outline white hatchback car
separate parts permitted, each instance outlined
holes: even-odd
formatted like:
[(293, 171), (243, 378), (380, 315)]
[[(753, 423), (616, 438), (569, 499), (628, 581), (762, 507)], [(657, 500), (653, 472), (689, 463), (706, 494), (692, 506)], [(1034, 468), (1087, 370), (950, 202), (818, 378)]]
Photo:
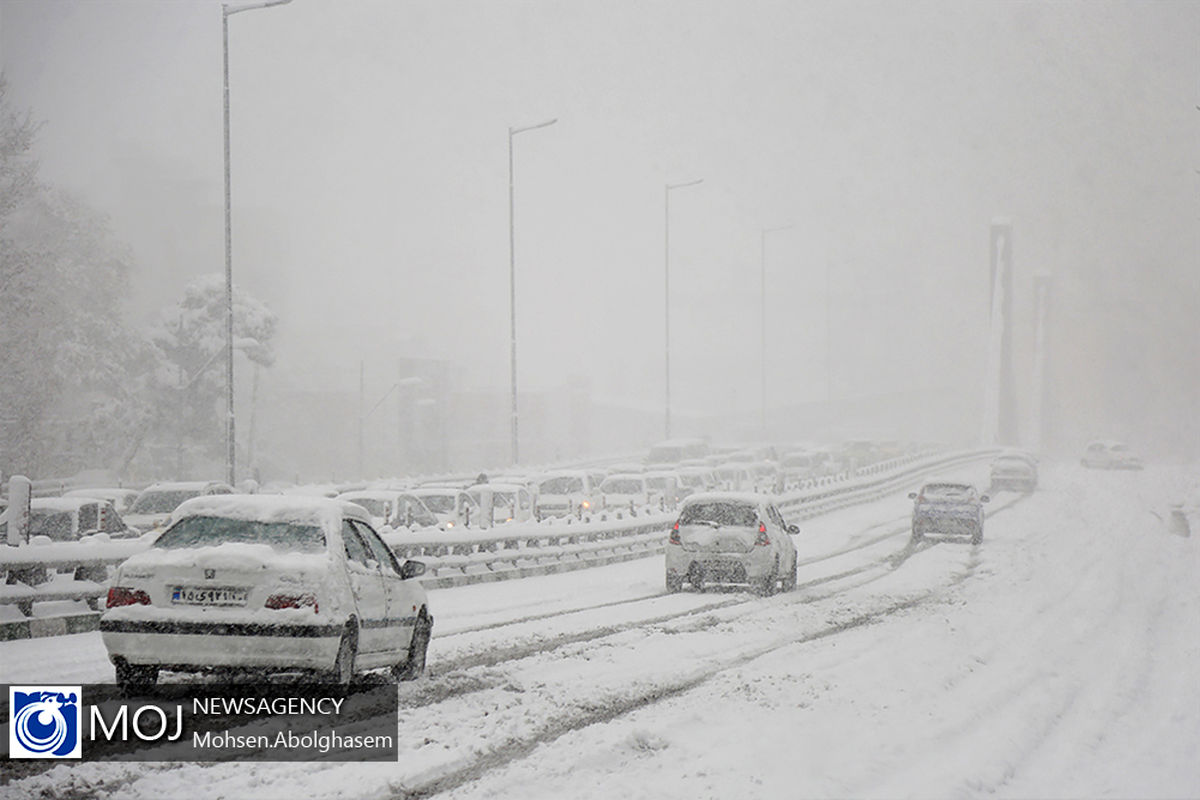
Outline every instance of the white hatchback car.
[(425, 571), (422, 562), (408, 561), (402, 565), (369, 524), (369, 514), (357, 504), (329, 499), (258, 495), (206, 496), (185, 502), (174, 513), (170, 524), (149, 549), (122, 562), (113, 579), (99, 627), (119, 684), (129, 689), (154, 685), (160, 670), (189, 671), (232, 670), (314, 672), (325, 679), (345, 686), (360, 671), (387, 667), (398, 680), (414, 679), (423, 672), (432, 623), (423, 586), (414, 579)]
[(680, 591), (685, 581), (699, 592), (707, 583), (750, 584), (762, 595), (773, 594), (779, 584), (784, 591), (796, 588), (798, 556), (791, 536), (800, 532), (797, 526), (787, 524), (768, 497), (751, 493), (729, 492), (711, 492), (691, 495), (684, 500), (681, 512), (668, 537), (665, 561), (667, 590), (674, 592)]

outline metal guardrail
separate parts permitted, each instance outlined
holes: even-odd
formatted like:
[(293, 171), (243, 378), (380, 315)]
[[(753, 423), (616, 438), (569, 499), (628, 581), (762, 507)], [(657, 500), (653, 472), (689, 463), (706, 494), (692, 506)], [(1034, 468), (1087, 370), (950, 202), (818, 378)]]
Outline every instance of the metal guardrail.
[[(580, 517), (552, 518), (539, 522), (509, 523), (486, 529), (457, 529), (449, 531), (385, 531), (382, 536), (400, 558), (418, 558), (428, 565), (423, 584), (430, 589), (586, 568), (652, 555), (664, 551), (666, 530), (675, 518), (675, 510), (643, 508), (602, 511)], [(35, 635), (34, 629), (45, 626), (60, 634), (95, 628), (111, 568), (150, 545), (152, 535), (130, 540), (106, 541), (102, 534), (80, 542), (0, 546), (0, 568), (7, 576), (6, 585), (0, 585), (0, 606), (17, 607), (25, 618), (0, 623), (0, 640)], [(904, 456), (854, 471), (802, 482), (777, 497), (776, 504), (788, 519), (804, 519), (880, 498), (931, 472), (991, 457), (998, 449)], [(63, 624), (51, 625), (34, 615), (33, 603), (52, 601), (86, 603), (89, 609), (62, 616)]]

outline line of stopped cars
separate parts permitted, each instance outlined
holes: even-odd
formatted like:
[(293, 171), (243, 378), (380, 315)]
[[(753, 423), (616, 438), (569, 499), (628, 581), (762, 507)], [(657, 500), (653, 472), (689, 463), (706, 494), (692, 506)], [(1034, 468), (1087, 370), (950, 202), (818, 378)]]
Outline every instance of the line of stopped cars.
[[(154, 487), (131, 511), (146, 510), (154, 536), (147, 549), (123, 562), (113, 574), (99, 629), (121, 685), (134, 689), (153, 686), (162, 671), (215, 673), (248, 672), (298, 672), (343, 686), (365, 671), (384, 670), (399, 681), (422, 675), (434, 619), (419, 577), (426, 572), (423, 562), (398, 559), (387, 543), (388, 530), (399, 528), (441, 530), (478, 512), (482, 490), (489, 493), (502, 513), (496, 521), (533, 521), (547, 513), (581, 513), (591, 501), (608, 510), (650, 505), (678, 510), (665, 542), (665, 580), (667, 591), (702, 591), (711, 586), (748, 587), (764, 596), (797, 587), (798, 553), (793, 538), (800, 530), (785, 520), (775, 501), (777, 476), (748, 490), (727, 488), (712, 480), (717, 465), (692, 458), (690, 463), (614, 467), (603, 477), (591, 471), (565, 471), (542, 478), (547, 487), (515, 479), (472, 487), (416, 487), (406, 490), (356, 490), (333, 497), (304, 494), (237, 494), (223, 484), (165, 484)], [(983, 496), (967, 483), (931, 482), (914, 495), (913, 538), (940, 533), (965, 534), (978, 544), (983, 534)], [(993, 487), (1028, 491), (1036, 485), (1036, 461), (1026, 454), (1004, 453), (992, 464)], [(764, 454), (752, 453), (740, 464), (759, 464)], [(806, 467), (828, 460), (820, 456), (806, 459)], [(593, 485), (598, 494), (574, 494)]]

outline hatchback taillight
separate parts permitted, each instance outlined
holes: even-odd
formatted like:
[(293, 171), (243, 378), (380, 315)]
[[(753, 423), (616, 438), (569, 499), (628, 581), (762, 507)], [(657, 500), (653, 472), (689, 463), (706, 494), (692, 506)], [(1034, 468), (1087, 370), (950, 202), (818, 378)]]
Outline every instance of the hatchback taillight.
[(148, 594), (142, 590), (133, 589), (126, 587), (111, 587), (108, 591), (106, 602), (106, 607), (109, 608), (138, 604), (147, 605), (151, 604), (151, 600)]
[(315, 595), (311, 593), (277, 593), (268, 597), (265, 603), (266, 608), (276, 610), (293, 608), (298, 609), (312, 606), (314, 613), (319, 613), (318, 601)]
[(676, 545), (680, 545), (681, 541), (679, 531), (680, 523), (677, 521), (674, 525), (668, 539), (668, 544)]
[(763, 546), (770, 545), (770, 540), (767, 534), (765, 523), (760, 522), (758, 533), (755, 542), (755, 546)]

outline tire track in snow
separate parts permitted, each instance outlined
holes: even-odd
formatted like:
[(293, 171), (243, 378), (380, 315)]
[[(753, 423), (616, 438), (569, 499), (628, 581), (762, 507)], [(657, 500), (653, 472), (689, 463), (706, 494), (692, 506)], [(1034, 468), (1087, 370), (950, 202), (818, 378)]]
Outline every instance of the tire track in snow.
[[(728, 600), (706, 604), (677, 612), (557, 636), (525, 644), (498, 649), (493, 647), (429, 666), (429, 679), (400, 692), (402, 708), (413, 709), (431, 705), (451, 698), (501, 687), (508, 680), (501, 675), (489, 678), (469, 678), (461, 674), (473, 668), (494, 666), (552, 652), (567, 646), (603, 639), (629, 631), (735, 606), (747, 606), (746, 613), (751, 613), (758, 607), (750, 605), (757, 597), (739, 592), (739, 596)], [(800, 584), (795, 591), (844, 580), (857, 575), (867, 575), (866, 579), (822, 593), (806, 595), (798, 599), (804, 603), (824, 600), (882, 579), (901, 567), (908, 558), (944, 542), (927, 539), (918, 544), (910, 542), (899, 553), (890, 553), (855, 568)], [(854, 547), (838, 550), (803, 562), (810, 564), (833, 559), (880, 543), (908, 532), (910, 526), (899, 526)], [(649, 601), (672, 596), (666, 592), (656, 595), (541, 615), (534, 619), (558, 618), (601, 608)], [(988, 516), (1005, 511), (1026, 497), (1018, 496), (1003, 505), (988, 510)], [(706, 618), (686, 630), (698, 630), (716, 625), (722, 620)], [(978, 558), (973, 556), (968, 569), (955, 583), (965, 580), (978, 564)], [(523, 619), (484, 628), (490, 630), (529, 621)]]
[(937, 591), (931, 591), (809, 632), (784, 637), (766, 644), (750, 647), (734, 656), (722, 659), (718, 663), (699, 668), (667, 684), (659, 684), (645, 691), (582, 714), (574, 713), (568, 718), (552, 719), (532, 735), (482, 754), (473, 762), (404, 789), (391, 797), (412, 800), (429, 797), (456, 788), (479, 778), (488, 772), (523, 758), (542, 745), (552, 742), (569, 733), (597, 724), (605, 723), (694, 689), (723, 673), (743, 666), (755, 660), (784, 648), (816, 641), (877, 622), (895, 613), (913, 608), (937, 596)]
[[(395, 798), (424, 798), (457, 788), (480, 778), (491, 771), (524, 758), (540, 746), (554, 741), (566, 734), (597, 724), (606, 723), (657, 703), (683, 694), (720, 675), (784, 648), (816, 641), (884, 620), (892, 615), (941, 597), (947, 588), (965, 581), (980, 565), (977, 546), (957, 573), (948, 576), (945, 583), (921, 593), (824, 626), (814, 631), (799, 632), (761, 644), (749, 646), (730, 656), (720, 658), (668, 682), (660, 682), (628, 697), (612, 700), (593, 708), (571, 707), (565, 716), (548, 718), (543, 726), (525, 736), (482, 753), (468, 763), (459, 763), (414, 785), (405, 787)], [(848, 587), (842, 587), (821, 598), (801, 597), (791, 594), (780, 597), (793, 600), (789, 604), (806, 604), (819, 599), (827, 599), (882, 578), (899, 568), (907, 558), (896, 560), (894, 553), (865, 566), (869, 568), (887, 564), (888, 568), (882, 573)], [(729, 619), (708, 618), (700, 621), (699, 629), (733, 621), (743, 615)], [(1019, 503), (1024, 497), (1017, 497), (1004, 505), (996, 508), (991, 513), (999, 513)], [(926, 541), (912, 549), (915, 553), (938, 545), (938, 541)]]

